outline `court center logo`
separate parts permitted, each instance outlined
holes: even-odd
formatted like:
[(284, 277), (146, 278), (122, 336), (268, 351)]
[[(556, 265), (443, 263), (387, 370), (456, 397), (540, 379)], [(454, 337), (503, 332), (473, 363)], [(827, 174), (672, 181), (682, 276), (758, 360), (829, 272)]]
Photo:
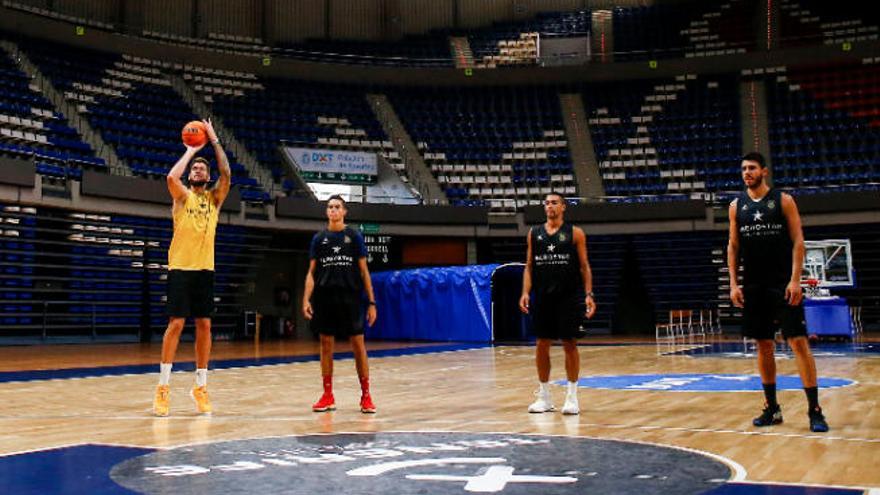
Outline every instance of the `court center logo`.
[(729, 466), (714, 458), (690, 451), (639, 443), (571, 437), (551, 437), (526, 435), (413, 432), (400, 433), (315, 435), (222, 442), (156, 452), (124, 461), (111, 470), (111, 479), (126, 488), (143, 493), (207, 493), (230, 494), (275, 493), (343, 493), (347, 495), (499, 493), (511, 494), (638, 493), (702, 493), (725, 483), (734, 473)]
[[(756, 375), (722, 374), (647, 374), (643, 375), (624, 375), (590, 376), (579, 379), (579, 387), (603, 389), (626, 390), (666, 391), (693, 392), (729, 392), (762, 391), (760, 377)], [(800, 390), (804, 387), (798, 376), (777, 375), (777, 390)], [(818, 381), (819, 388), (835, 388), (853, 385), (855, 381), (839, 378), (820, 377)], [(564, 385), (566, 381), (558, 381), (557, 384)]]

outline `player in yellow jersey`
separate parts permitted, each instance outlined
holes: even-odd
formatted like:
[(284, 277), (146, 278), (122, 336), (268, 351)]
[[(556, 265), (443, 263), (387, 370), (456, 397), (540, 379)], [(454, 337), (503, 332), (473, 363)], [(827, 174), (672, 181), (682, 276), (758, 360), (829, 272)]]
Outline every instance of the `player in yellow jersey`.
[[(167, 312), (170, 320), (163, 339), (159, 382), (154, 401), (154, 413), (158, 416), (167, 416), (169, 411), (169, 384), (172, 365), (186, 317), (194, 317), (196, 329), (195, 349), (196, 359), (196, 382), (191, 392), (199, 413), (208, 414), (212, 410), (207, 391), (207, 369), (211, 346), (211, 315), (213, 311), (214, 277), (214, 250), (216, 229), (220, 208), (230, 190), (231, 174), (229, 162), (210, 121), (204, 120), (208, 141), (214, 149), (220, 178), (212, 188), (207, 188), (210, 180), (209, 162), (203, 158), (193, 158), (205, 146), (189, 147), (167, 174), (167, 186), (173, 201), (172, 211), (174, 231), (169, 251), (167, 289)], [(182, 182), (182, 176), (189, 166), (188, 186)]]

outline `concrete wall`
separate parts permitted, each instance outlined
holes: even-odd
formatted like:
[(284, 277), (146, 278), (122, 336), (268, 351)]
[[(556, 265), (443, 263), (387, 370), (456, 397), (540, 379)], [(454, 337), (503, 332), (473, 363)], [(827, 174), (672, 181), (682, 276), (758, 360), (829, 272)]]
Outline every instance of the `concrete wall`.
[(291, 43), (310, 38), (324, 38), (327, 34), (327, 5), (326, 1), (306, 0), (266, 0), (266, 24), (267, 28), (266, 38), (281, 43)]
[(421, 2), (409, 0), (395, 0), (400, 26), (400, 34), (404, 35), (411, 34), (422, 34), (434, 29), (441, 29), (455, 26), (456, 12), (454, 0), (436, 0), (425, 4)]
[(262, 28), (264, 13), (262, 0), (211, 0), (198, 2), (200, 23), (198, 23), (200, 30), (204, 33), (220, 33), (230, 35), (262, 38)]
[(373, 40), (382, 38), (385, 30), (384, 21), (384, 2), (380, 0), (327, 0), (329, 4), (329, 37), (341, 39), (364, 40)]
[(173, 34), (183, 36), (192, 36), (192, 14), (196, 0), (151, 0), (148, 4), (144, 3), (143, 18), (143, 30), (154, 31)]
[(475, 28), (490, 25), (494, 22), (504, 22), (512, 20), (514, 17), (513, 1), (509, 0), (457, 0), (458, 27), (463, 28)]
[(103, 22), (114, 23), (118, 21), (118, 17), (120, 6), (119, 0), (90, 0), (86, 1), (78, 0), (55, 0), (51, 3), (54, 10), (60, 13)]

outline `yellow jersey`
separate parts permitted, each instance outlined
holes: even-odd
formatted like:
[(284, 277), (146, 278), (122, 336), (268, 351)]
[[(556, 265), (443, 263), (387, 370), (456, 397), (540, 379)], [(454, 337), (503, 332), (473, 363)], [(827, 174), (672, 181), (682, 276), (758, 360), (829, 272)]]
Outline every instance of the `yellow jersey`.
[(212, 192), (208, 190), (200, 193), (188, 190), (185, 201), (173, 211), (173, 219), (174, 229), (172, 241), (168, 253), (168, 264), (169, 270), (214, 270), (214, 259), (215, 237), (219, 214), (219, 208), (215, 205)]

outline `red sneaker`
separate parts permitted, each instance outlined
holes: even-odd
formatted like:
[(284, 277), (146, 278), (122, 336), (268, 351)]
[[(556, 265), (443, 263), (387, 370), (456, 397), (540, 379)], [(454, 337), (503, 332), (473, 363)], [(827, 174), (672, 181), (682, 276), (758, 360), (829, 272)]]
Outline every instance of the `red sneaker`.
[(325, 393), (321, 397), (312, 407), (314, 412), (318, 412), (331, 411), (336, 409), (335, 404), (335, 400), (333, 395)]
[(376, 408), (373, 402), (369, 393), (367, 393), (362, 395), (360, 402), (361, 412), (367, 414), (371, 414), (376, 412)]

